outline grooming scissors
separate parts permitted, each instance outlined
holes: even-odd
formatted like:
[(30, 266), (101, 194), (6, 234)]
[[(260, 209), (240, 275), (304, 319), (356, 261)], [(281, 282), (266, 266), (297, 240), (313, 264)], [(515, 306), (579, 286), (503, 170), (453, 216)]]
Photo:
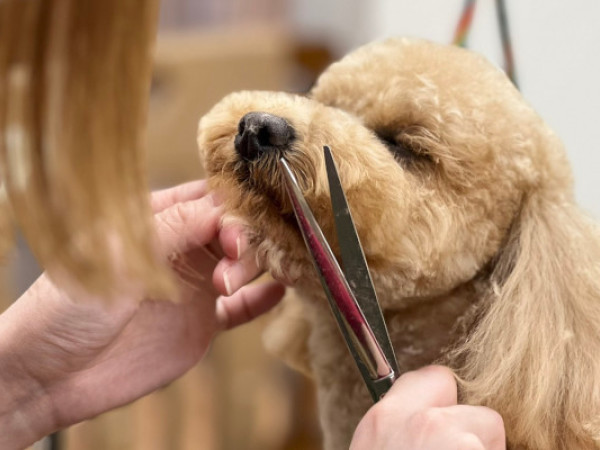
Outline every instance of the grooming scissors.
[(294, 174), (284, 158), (279, 159), (284, 177), (286, 188), (301, 232), (333, 312), (343, 336), (373, 399), (376, 403), (388, 390), (399, 375), (398, 366), (365, 258), (330, 149), (323, 147), (332, 206), (343, 268), (342, 270), (309, 207), (301, 191)]

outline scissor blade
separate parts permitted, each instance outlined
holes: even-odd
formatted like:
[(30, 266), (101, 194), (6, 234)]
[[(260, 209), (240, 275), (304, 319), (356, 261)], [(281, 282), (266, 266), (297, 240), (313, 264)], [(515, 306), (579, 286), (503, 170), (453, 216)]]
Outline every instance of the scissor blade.
[(362, 246), (359, 239), (345, 194), (342, 188), (338, 172), (329, 147), (323, 147), (336, 229), (339, 243), (343, 270), (347, 280), (363, 313), (393, 370), (398, 374), (398, 369), (395, 355), (370, 274)]
[(372, 396), (376, 402), (387, 391), (395, 379), (397, 374), (389, 363), (372, 330), (365, 318), (348, 283), (307, 203), (302, 194), (295, 178), (286, 161), (282, 157), (280, 164), (283, 174), (287, 191), (292, 204), (299, 227), (337, 322), (351, 353)]

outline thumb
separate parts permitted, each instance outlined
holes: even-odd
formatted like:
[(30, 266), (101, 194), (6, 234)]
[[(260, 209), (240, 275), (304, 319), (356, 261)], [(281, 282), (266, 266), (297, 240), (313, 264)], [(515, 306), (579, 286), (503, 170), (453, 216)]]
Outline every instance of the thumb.
[(155, 215), (155, 225), (161, 251), (166, 255), (174, 253), (185, 253), (191, 250), (205, 245), (217, 236), (222, 211), (220, 206), (215, 206), (212, 196), (205, 196), (200, 199), (175, 204)]
[(448, 367), (432, 365), (424, 367), (418, 370), (404, 373), (393, 385), (390, 390), (380, 402), (391, 401), (398, 405), (403, 405), (402, 409), (405, 414), (409, 415), (417, 411), (431, 407), (443, 407), (452, 406), (457, 404), (457, 385), (452, 371)]

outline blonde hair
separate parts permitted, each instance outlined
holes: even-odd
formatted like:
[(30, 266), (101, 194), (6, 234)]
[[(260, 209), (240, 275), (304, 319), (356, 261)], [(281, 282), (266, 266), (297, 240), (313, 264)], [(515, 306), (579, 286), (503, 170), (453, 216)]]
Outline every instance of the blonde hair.
[(76, 0), (1, 0), (0, 5), (0, 172), (2, 185), (0, 239), (7, 239), (7, 215), (9, 210), (39, 262), (52, 271), (68, 274), (89, 290), (105, 294), (116, 282), (115, 257), (117, 253), (120, 273), (145, 282), (152, 292), (165, 292), (170, 285), (168, 276), (151, 245), (153, 239), (143, 160), (142, 132), (146, 116), (151, 69), (151, 49), (157, 21), (157, 2), (110, 0), (91, 2)]

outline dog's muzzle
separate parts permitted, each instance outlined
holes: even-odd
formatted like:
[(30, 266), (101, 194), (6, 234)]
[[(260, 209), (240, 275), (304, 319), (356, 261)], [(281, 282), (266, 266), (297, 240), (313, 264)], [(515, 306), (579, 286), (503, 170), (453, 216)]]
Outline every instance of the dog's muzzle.
[(235, 138), (234, 145), (236, 151), (241, 158), (247, 161), (253, 161), (272, 153), (277, 153), (277, 157), (284, 153), (295, 137), (294, 130), (285, 118), (262, 112), (251, 112), (243, 116), (238, 125), (238, 133)]

